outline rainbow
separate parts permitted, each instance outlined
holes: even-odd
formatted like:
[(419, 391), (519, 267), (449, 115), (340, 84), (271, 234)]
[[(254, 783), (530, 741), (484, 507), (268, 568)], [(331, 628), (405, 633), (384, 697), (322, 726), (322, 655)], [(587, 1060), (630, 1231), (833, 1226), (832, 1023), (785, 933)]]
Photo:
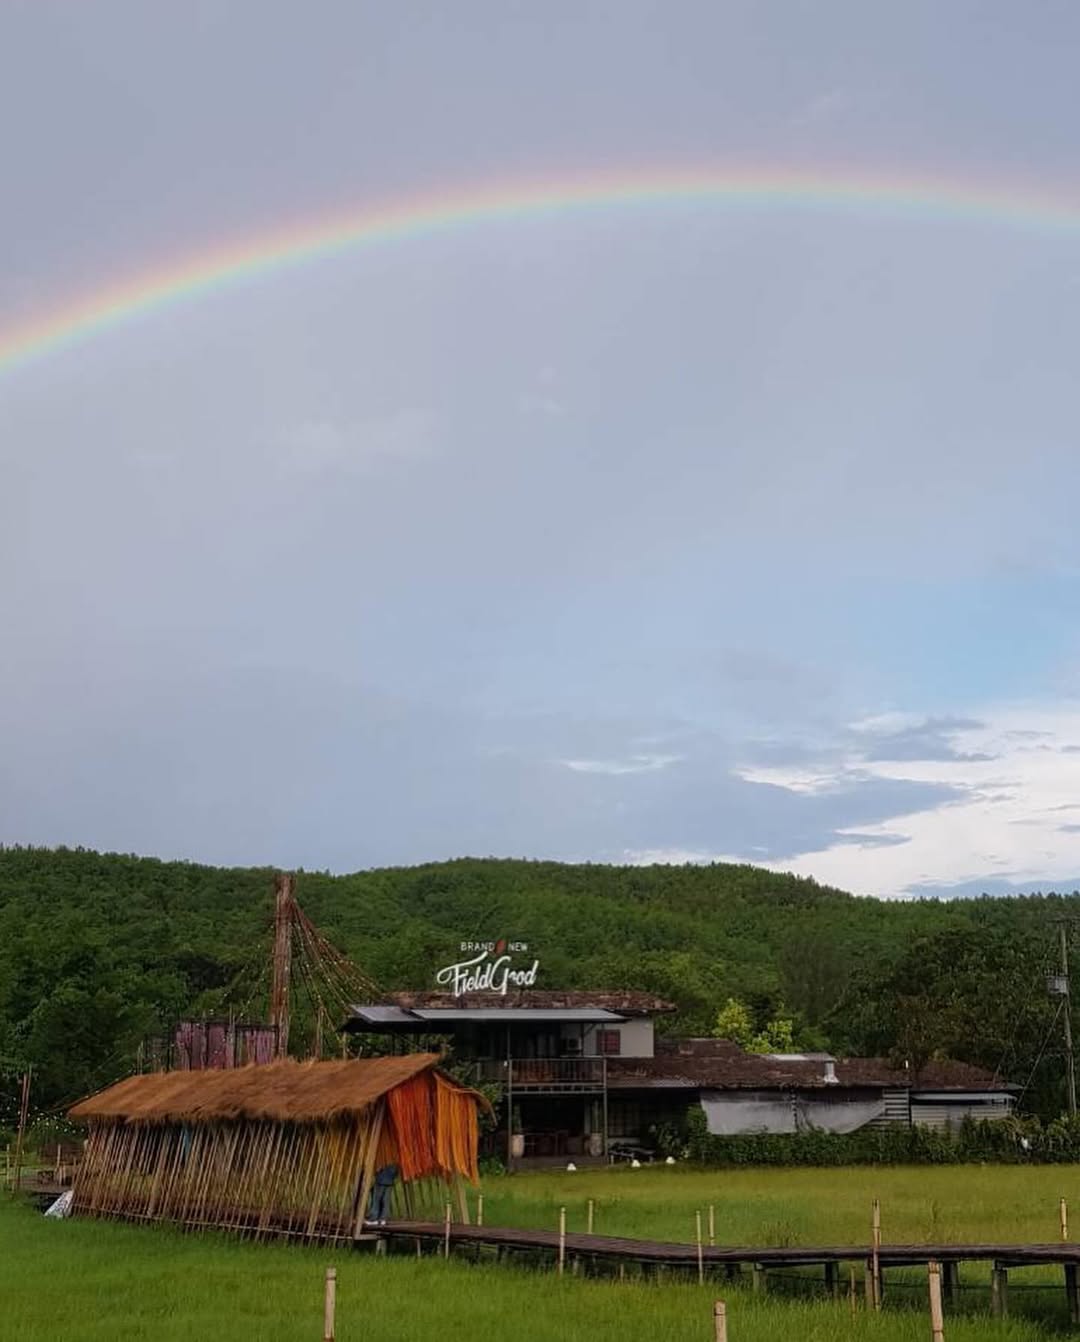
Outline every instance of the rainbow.
[(452, 231), (583, 212), (658, 207), (861, 212), (904, 218), (982, 222), (1019, 229), (1066, 232), (1080, 229), (1080, 203), (1019, 188), (990, 187), (928, 176), (904, 178), (832, 171), (731, 169), (709, 169), (599, 174), (546, 182), (483, 185), (379, 204), (364, 204), (344, 212), (212, 246), (61, 303), (55, 309), (0, 329), (0, 376), (144, 316), (265, 276), (359, 249), (406, 242)]

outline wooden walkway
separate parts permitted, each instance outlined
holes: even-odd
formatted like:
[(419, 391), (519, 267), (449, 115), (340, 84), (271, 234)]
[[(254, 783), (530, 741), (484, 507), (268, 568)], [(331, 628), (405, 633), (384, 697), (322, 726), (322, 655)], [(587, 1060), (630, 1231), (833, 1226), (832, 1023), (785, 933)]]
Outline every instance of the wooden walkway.
[[(487, 1247), (499, 1255), (534, 1252), (558, 1259), (561, 1240), (566, 1262), (572, 1269), (575, 1261), (680, 1269), (695, 1273), (700, 1268), (734, 1277), (749, 1267), (755, 1290), (766, 1290), (769, 1270), (823, 1267), (826, 1287), (837, 1295), (842, 1294), (839, 1265), (861, 1265), (869, 1278), (873, 1256), (871, 1246), (700, 1246), (695, 1243), (645, 1240), (567, 1232), (563, 1238), (557, 1231), (450, 1224), (448, 1248)], [(993, 1314), (1006, 1314), (1009, 1268), (1056, 1267), (1063, 1269), (1065, 1291), (1073, 1324), (1080, 1324), (1080, 1243), (1059, 1242), (1043, 1244), (959, 1243), (943, 1244), (883, 1244), (878, 1253), (879, 1269), (925, 1267), (934, 1260), (942, 1265), (945, 1300), (952, 1299), (958, 1286), (958, 1266), (963, 1263), (985, 1263), (991, 1268), (991, 1303)], [(383, 1239), (411, 1239), (419, 1250), (424, 1243), (443, 1252), (447, 1247), (447, 1226), (441, 1223), (395, 1220), (375, 1232)]]

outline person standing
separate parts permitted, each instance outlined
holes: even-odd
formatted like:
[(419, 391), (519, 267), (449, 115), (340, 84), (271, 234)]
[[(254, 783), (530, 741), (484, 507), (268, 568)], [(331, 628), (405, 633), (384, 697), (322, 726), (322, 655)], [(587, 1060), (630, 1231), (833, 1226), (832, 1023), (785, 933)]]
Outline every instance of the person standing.
[(398, 1166), (390, 1162), (376, 1171), (370, 1199), (368, 1220), (370, 1224), (386, 1225), (388, 1219), (392, 1190), (398, 1176)]

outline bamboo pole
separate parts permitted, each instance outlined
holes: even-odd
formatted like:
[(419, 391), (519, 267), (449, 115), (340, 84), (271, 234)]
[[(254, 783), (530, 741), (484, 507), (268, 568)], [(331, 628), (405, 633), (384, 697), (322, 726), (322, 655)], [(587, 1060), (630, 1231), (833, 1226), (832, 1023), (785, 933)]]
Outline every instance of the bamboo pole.
[(452, 1205), (448, 1200), (445, 1205), (444, 1240), (444, 1257), (449, 1260), (450, 1252), (451, 1226)]
[(358, 1194), (354, 1236), (357, 1237), (362, 1233), (363, 1221), (375, 1171), (374, 1166), (385, 1113), (386, 1102), (384, 1098), (379, 1104), (373, 1121), (367, 1125), (367, 1138), (364, 1164), (358, 1190)]
[(324, 1306), (324, 1342), (334, 1342), (335, 1336), (336, 1288), (336, 1268), (332, 1266), (326, 1268), (325, 1281)]
[(695, 1214), (698, 1278), (699, 1284), (704, 1284), (704, 1279), (703, 1243), (702, 1232), (702, 1214), (699, 1209)]
[(23, 1145), (28, 1113), (32, 1068), (31, 1064), (22, 1078), (18, 1127), (16, 1137), (14, 1180), (13, 1185), (17, 1193), (21, 1185), (21, 1172)]
[(484, 1197), (482, 1192), (478, 1194), (477, 1201), (476, 1224), (479, 1228), (483, 1226), (483, 1217)]
[(875, 1310), (880, 1310), (882, 1306), (882, 1289), (880, 1259), (881, 1237), (881, 1228), (880, 1205), (879, 1201), (876, 1197), (873, 1201), (872, 1212), (872, 1286), (873, 1306)]
[(1060, 1198), (1059, 1209), (1060, 1237), (1063, 1242), (1067, 1241), (1069, 1237), (1068, 1230), (1068, 1213), (1067, 1202), (1064, 1196)]
[(728, 1338), (727, 1328), (726, 1305), (723, 1300), (715, 1300), (714, 1305), (714, 1342), (727, 1342)]
[(560, 1208), (559, 1223), (558, 1258), (558, 1274), (563, 1276), (565, 1264), (566, 1234), (566, 1206)]
[(931, 1342), (944, 1342), (944, 1327), (941, 1284), (941, 1271), (940, 1264), (934, 1260), (928, 1263), (928, 1276), (929, 1302), (931, 1325)]
[(594, 1199), (590, 1198), (587, 1203), (587, 1233), (591, 1235), (594, 1231), (594, 1220), (595, 1208)]
[(715, 1247), (715, 1207), (711, 1203), (708, 1208), (708, 1242), (710, 1247)]

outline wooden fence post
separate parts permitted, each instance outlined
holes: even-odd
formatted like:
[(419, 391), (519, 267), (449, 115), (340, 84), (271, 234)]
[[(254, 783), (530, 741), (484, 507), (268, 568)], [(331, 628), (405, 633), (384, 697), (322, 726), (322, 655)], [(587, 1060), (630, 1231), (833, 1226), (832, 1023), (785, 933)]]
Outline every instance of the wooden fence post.
[(939, 1263), (931, 1260), (928, 1264), (928, 1276), (929, 1302), (931, 1322), (931, 1336), (932, 1342), (944, 1342), (944, 1328), (941, 1287), (941, 1271)]
[(477, 1205), (476, 1224), (479, 1228), (483, 1226), (483, 1215), (484, 1197), (482, 1193), (479, 1193), (477, 1200)]
[(451, 1223), (452, 1211), (452, 1204), (448, 1201), (445, 1206), (444, 1241), (444, 1257), (449, 1260), (450, 1252)]
[(1068, 1212), (1066, 1198), (1062, 1197), (1059, 1204), (1060, 1237), (1063, 1242), (1068, 1241)]
[(881, 1232), (880, 1203), (876, 1197), (873, 1201), (872, 1214), (872, 1289), (873, 1307), (876, 1311), (882, 1308), (882, 1287), (880, 1262)]
[(849, 1296), (851, 1315), (855, 1317), (857, 1310), (857, 1297), (856, 1274), (854, 1265), (849, 1265)]
[(564, 1274), (565, 1260), (566, 1220), (566, 1208), (561, 1206), (559, 1218), (558, 1261), (558, 1273), (560, 1276)]
[(714, 1323), (715, 1335), (714, 1342), (728, 1342), (726, 1311), (726, 1303), (717, 1299), (714, 1303)]
[(700, 1210), (695, 1213), (698, 1278), (699, 1284), (704, 1284), (704, 1279), (703, 1243), (702, 1234), (702, 1214)]
[(715, 1208), (713, 1204), (710, 1204), (708, 1210), (708, 1233), (709, 1237), (708, 1242), (711, 1248), (715, 1246)]
[(336, 1268), (331, 1266), (326, 1268), (325, 1279), (324, 1310), (324, 1342), (334, 1342), (335, 1336), (336, 1280)]
[(995, 1262), (992, 1269), (991, 1280), (991, 1312), (994, 1317), (1003, 1317), (1008, 1313), (1007, 1302), (1007, 1285), (1008, 1275), (1007, 1270), (1002, 1264)]
[(594, 1200), (590, 1198), (587, 1204), (587, 1233), (591, 1235), (594, 1230)]
[(1080, 1323), (1080, 1284), (1078, 1284), (1078, 1273), (1076, 1263), (1064, 1264), (1064, 1278), (1070, 1321), (1074, 1325)]

